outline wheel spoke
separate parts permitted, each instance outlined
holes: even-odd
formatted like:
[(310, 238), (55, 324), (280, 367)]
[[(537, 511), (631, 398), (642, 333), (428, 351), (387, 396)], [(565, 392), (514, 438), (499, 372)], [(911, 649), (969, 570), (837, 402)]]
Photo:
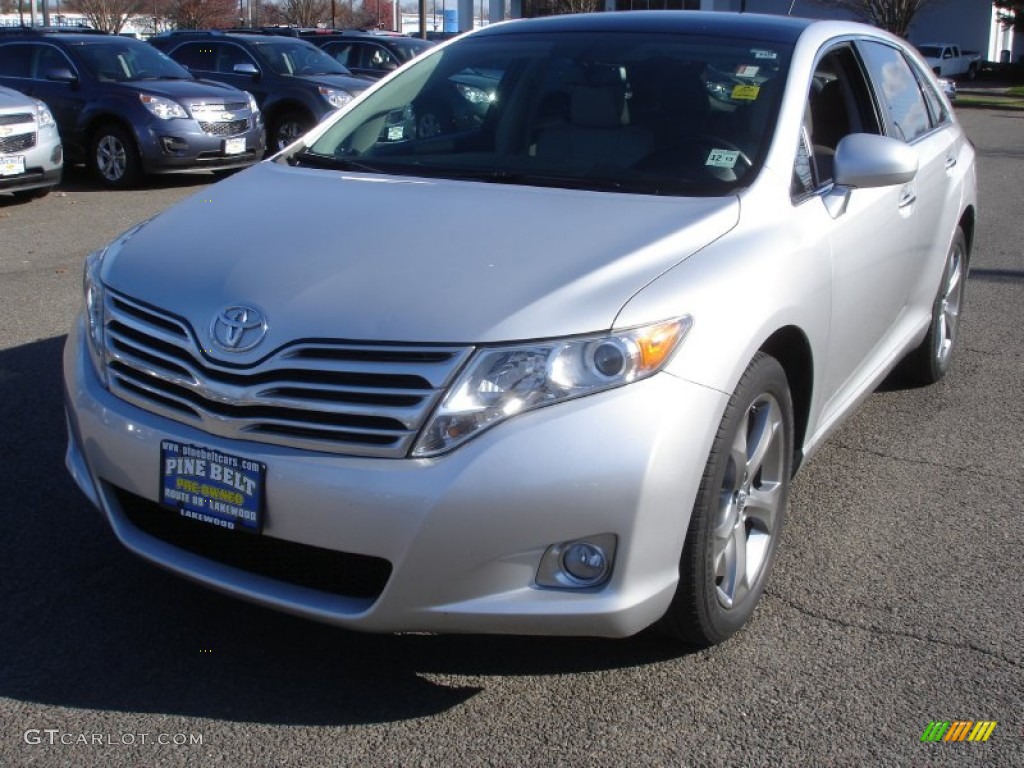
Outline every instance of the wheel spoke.
[(716, 579), (720, 598), (726, 607), (731, 607), (748, 587), (747, 572), (746, 532), (743, 522), (739, 520), (730, 533), (716, 559)]
[(755, 478), (761, 469), (765, 459), (775, 442), (776, 434), (782, 423), (781, 413), (776, 401), (772, 399), (765, 403), (753, 406), (754, 420), (748, 440), (753, 440), (755, 444), (745, 464), (746, 478), (751, 479)]
[(761, 487), (751, 489), (745, 507), (745, 514), (748, 520), (752, 521), (757, 528), (771, 535), (775, 532), (776, 517), (779, 510), (783, 493), (783, 484), (779, 482), (762, 483)]

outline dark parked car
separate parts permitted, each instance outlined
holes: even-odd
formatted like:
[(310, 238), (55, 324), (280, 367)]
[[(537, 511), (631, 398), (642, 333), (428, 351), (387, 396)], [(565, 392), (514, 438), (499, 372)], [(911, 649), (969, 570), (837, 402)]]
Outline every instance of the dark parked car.
[(401, 35), (349, 30), (342, 31), (324, 30), (301, 31), (300, 36), (315, 44), (355, 74), (376, 80), (390, 73), (406, 62), (434, 46), (433, 42)]
[(0, 83), (46, 102), (56, 120), (68, 163), (85, 163), (93, 168), (102, 184), (112, 188), (130, 187), (145, 174), (202, 169), (229, 169), (247, 166), (259, 160), (265, 151), (265, 136), (261, 115), (251, 94), (217, 83), (200, 81), (156, 49), (138, 40), (83, 29), (71, 33), (45, 29), (16, 28), (0, 30)]
[(350, 71), (308, 41), (273, 35), (228, 33), (220, 31), (177, 31), (154, 36), (149, 42), (197, 75), (229, 84), (253, 93), (264, 115), (268, 128), (268, 145), (274, 151), (288, 145), (333, 111), (345, 105), (370, 85), (370, 80), (355, 77)]

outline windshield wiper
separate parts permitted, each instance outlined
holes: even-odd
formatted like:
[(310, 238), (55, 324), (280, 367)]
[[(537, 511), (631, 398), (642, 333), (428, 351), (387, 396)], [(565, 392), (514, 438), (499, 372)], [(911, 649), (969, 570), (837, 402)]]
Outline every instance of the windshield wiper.
[(347, 170), (371, 173), (386, 173), (387, 171), (375, 166), (340, 157), (324, 155), (312, 152), (306, 148), (285, 158), (287, 164), (336, 170)]

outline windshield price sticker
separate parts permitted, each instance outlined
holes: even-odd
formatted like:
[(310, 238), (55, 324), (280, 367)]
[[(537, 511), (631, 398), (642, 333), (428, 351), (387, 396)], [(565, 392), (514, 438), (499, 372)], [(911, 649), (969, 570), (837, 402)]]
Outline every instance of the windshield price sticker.
[(760, 69), (757, 65), (742, 65), (742, 64), (737, 67), (736, 74), (737, 77), (746, 78), (755, 78)]
[(734, 100), (748, 100), (752, 101), (757, 99), (759, 93), (760, 87), (756, 85), (741, 85), (739, 84), (734, 86), (730, 96)]
[(219, 452), (215, 450), (164, 440), (161, 444), (161, 504), (176, 509), (180, 516), (225, 529), (259, 533), (262, 528), (262, 512), (266, 467), (263, 463)]
[(730, 169), (734, 168), (738, 159), (740, 153), (734, 150), (716, 149), (712, 149), (708, 156), (705, 165), (711, 167), (726, 168)]
[(25, 158), (22, 156), (0, 156), (0, 176), (17, 175), (25, 173), (26, 168), (25, 163)]

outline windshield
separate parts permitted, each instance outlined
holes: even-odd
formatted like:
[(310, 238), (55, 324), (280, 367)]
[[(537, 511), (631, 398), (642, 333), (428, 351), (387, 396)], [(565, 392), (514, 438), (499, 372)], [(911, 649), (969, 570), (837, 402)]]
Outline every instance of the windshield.
[(159, 79), (192, 79), (191, 74), (161, 51), (145, 43), (129, 44), (122, 40), (114, 40), (107, 42), (90, 42), (79, 47), (80, 58), (87, 69), (100, 80), (118, 82)]
[(747, 40), (620, 32), (613, 34), (542, 33), (468, 37), (420, 58), (340, 118), (312, 146), (287, 158), (291, 163), (377, 172), (654, 194), (715, 195), (749, 184), (762, 160), (773, 131), (790, 51), (785, 45)]
[(286, 41), (262, 42), (254, 46), (256, 54), (261, 61), (278, 75), (291, 75), (302, 76), (328, 74), (351, 75), (350, 71), (331, 57), (312, 44), (301, 40)]

